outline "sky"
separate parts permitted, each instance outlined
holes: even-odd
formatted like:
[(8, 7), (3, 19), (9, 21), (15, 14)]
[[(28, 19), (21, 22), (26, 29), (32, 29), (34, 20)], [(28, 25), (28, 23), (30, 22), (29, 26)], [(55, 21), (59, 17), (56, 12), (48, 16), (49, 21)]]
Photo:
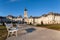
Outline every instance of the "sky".
[(0, 16), (5, 16), (9, 15), (18, 16), (20, 15), (24, 16), (24, 9), (25, 7), (28, 11), (28, 16), (40, 16), (44, 14), (46, 14), (50, 12), (53, 12), (60, 13), (60, 0), (0, 0)]

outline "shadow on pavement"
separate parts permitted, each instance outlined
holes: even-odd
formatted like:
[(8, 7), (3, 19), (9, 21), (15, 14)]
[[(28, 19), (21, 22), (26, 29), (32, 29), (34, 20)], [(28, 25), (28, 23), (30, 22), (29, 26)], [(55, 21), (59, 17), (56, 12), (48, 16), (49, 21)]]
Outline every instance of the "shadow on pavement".
[(36, 30), (35, 28), (29, 28), (24, 30), (28, 31), (26, 32), (28, 33), (32, 32)]

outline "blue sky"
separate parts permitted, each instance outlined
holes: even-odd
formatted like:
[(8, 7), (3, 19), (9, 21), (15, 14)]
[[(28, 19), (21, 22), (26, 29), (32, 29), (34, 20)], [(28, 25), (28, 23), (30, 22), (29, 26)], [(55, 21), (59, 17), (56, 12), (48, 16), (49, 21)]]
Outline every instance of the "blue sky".
[(28, 16), (32, 16), (30, 15), (35, 16), (39, 16), (43, 14), (47, 14), (49, 12), (53, 12), (60, 13), (60, 0), (0, 0), (0, 16), (5, 16), (10, 15), (17, 16), (22, 15), (23, 17), (24, 13), (24, 8), (26, 7), (28, 10)]

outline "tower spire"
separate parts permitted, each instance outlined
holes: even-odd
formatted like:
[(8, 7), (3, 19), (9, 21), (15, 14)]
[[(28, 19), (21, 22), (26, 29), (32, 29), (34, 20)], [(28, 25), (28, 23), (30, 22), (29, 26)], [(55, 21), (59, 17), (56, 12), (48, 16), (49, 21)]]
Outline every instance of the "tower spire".
[(24, 10), (25, 11), (27, 11), (26, 7)]

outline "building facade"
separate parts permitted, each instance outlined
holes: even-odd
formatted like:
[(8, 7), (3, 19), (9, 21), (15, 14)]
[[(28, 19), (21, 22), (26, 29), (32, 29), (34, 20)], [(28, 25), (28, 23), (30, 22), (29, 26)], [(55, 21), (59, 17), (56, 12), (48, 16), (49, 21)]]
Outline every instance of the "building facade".
[[(48, 14), (45, 14), (39, 17), (36, 17), (34, 18), (33, 16), (32, 19), (31, 18), (29, 20), (30, 23), (32, 23), (32, 24), (41, 24), (43, 22), (43, 24), (60, 24), (60, 14), (57, 13), (50, 12)], [(34, 20), (35, 22), (33, 22)], [(31, 20), (32, 20), (32, 21)], [(33, 23), (32, 22), (33, 22)]]
[(23, 21), (28, 24), (43, 24), (41, 23), (46, 24), (60, 24), (60, 14), (58, 13), (49, 12), (48, 14), (44, 14), (44, 15), (38, 17), (34, 17), (32, 16), (28, 17), (28, 11), (25, 7), (24, 12), (24, 17), (18, 16), (19, 17), (10, 16), (12, 15), (7, 16), (8, 19), (16, 21)]

